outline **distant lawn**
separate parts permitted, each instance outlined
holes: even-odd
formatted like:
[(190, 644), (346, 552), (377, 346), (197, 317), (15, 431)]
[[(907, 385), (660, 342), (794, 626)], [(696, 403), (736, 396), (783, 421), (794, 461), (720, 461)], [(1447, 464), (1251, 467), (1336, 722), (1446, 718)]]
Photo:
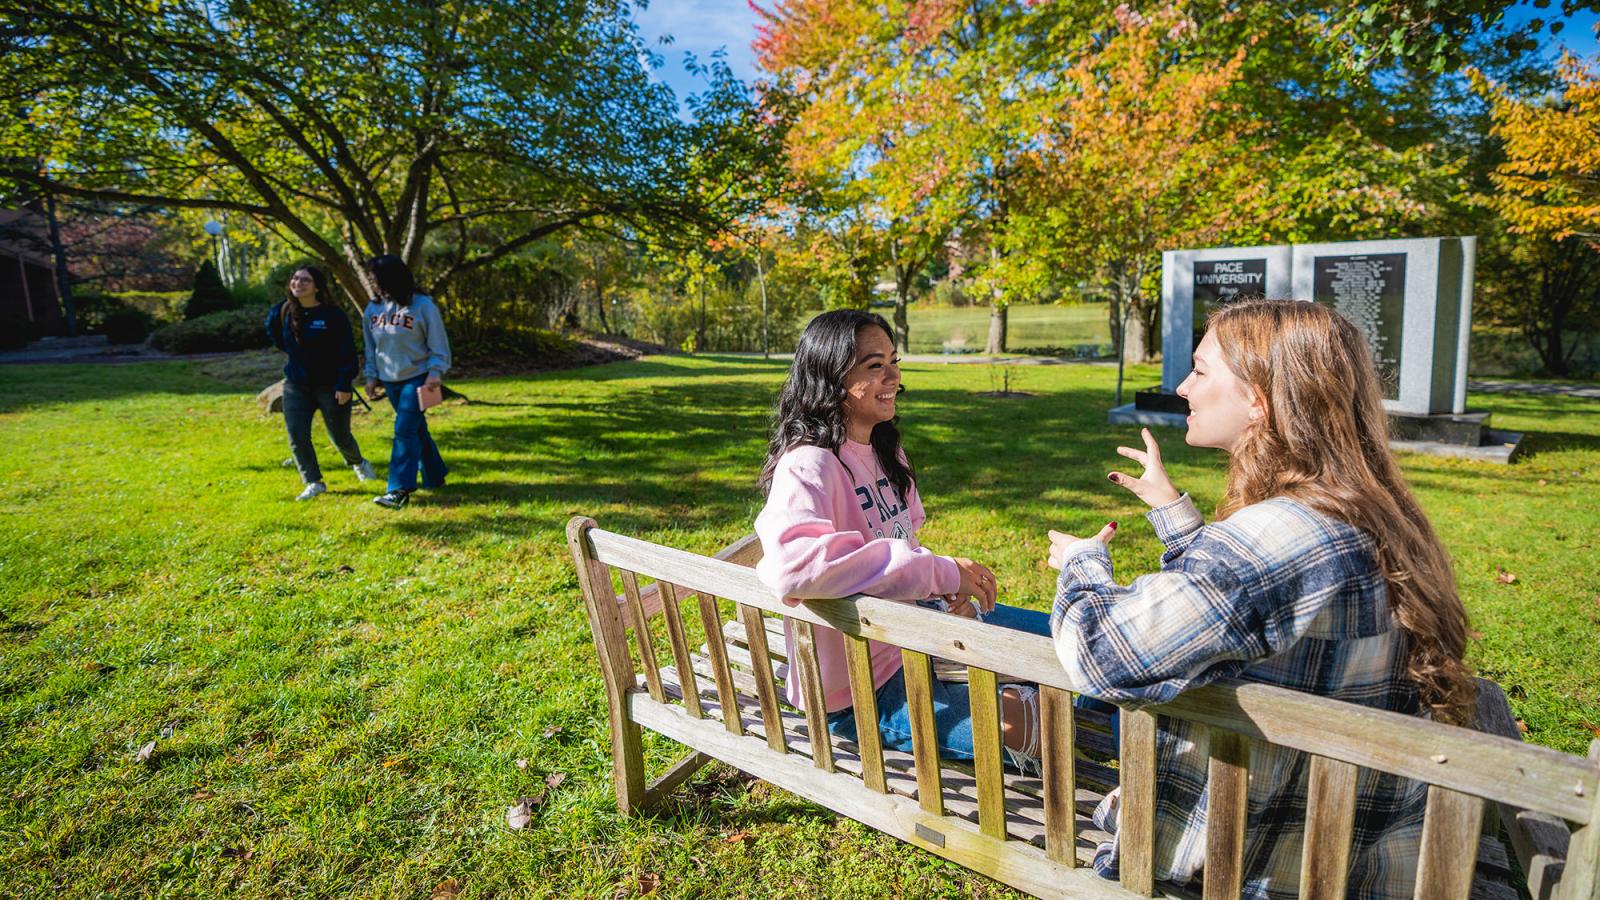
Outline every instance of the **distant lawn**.
[[(1104, 345), (1109, 353), (1110, 333), (1105, 303), (1070, 305), (1019, 305), (1009, 308), (1008, 348), (1073, 348), (1080, 345)], [(913, 303), (908, 308), (912, 352), (921, 354), (951, 352), (979, 353), (985, 349), (990, 319), (990, 307), (941, 307)], [(876, 312), (893, 321), (893, 308), (873, 308)], [(801, 322), (807, 321), (818, 313), (812, 309), (801, 314)]]
[[(8, 450), (0, 512), (0, 867), (11, 896), (426, 896), (445, 878), (459, 878), (465, 897), (635, 894), (654, 875), (668, 896), (835, 895), (1012, 896), (993, 883), (720, 766), (694, 779), (656, 818), (620, 819), (612, 807), (601, 685), (562, 530), (569, 515), (592, 514), (607, 528), (708, 552), (746, 533), (760, 502), (753, 485), (781, 363), (739, 358), (661, 358), (542, 376), (458, 382), (475, 403), (444, 408), (431, 418), (453, 472), (451, 485), (398, 514), (377, 508), (318, 436), (332, 494), (300, 505), (279, 419), (259, 415), (248, 370), (186, 363), (4, 368), (0, 440)], [(1526, 457), (1510, 467), (1406, 456), (1404, 466), (1451, 552), (1476, 631), (1472, 661), (1506, 687), (1534, 742), (1581, 753), (1600, 721), (1600, 403), (1556, 396), (1473, 395), (1499, 427), (1527, 432)], [(1135, 501), (1102, 478), (1131, 434), (1105, 426), (1115, 370), (1102, 366), (1037, 367), (1018, 372), (1030, 400), (988, 401), (988, 366), (907, 366), (904, 422), (931, 516), (925, 542), (990, 563), (1011, 602), (1046, 609), (1053, 580), (1043, 561), (1047, 527), (1086, 534), (1111, 517), (1125, 524), (1112, 552), (1123, 579), (1156, 566), (1159, 549)], [(1221, 490), (1221, 459), (1162, 434), (1175, 479), (1211, 509)], [(504, 809), (555, 773), (565, 776), (524, 832), (507, 829)], [(390, 413), (357, 416), (356, 435), (376, 462), (387, 458)], [(682, 752), (664, 739), (646, 738), (655, 766)], [(150, 740), (158, 743), (147, 763), (134, 756)]]

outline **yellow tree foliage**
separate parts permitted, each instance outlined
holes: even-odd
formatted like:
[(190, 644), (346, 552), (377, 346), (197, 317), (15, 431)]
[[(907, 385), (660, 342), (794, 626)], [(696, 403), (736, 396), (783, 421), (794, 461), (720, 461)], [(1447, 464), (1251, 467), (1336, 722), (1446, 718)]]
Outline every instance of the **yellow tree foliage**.
[(1564, 89), (1556, 102), (1531, 101), (1512, 97), (1501, 87), (1474, 72), (1474, 86), (1491, 101), (1494, 124), (1491, 132), (1502, 140), (1507, 159), (1490, 175), (1498, 191), (1489, 202), (1510, 224), (1512, 232), (1560, 240), (1576, 235), (1600, 242), (1600, 77), (1590, 63), (1568, 53), (1563, 56), (1558, 71)]

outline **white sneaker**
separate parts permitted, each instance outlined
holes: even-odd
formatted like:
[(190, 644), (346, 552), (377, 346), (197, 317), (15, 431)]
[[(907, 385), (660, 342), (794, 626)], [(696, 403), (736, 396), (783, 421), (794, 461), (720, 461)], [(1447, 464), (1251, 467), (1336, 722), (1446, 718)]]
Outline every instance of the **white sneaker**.
[(364, 459), (360, 462), (352, 467), (359, 481), (363, 482), (376, 480), (378, 476), (376, 474), (368, 460)]
[(297, 496), (296, 500), (301, 501), (310, 500), (326, 492), (327, 488), (323, 482), (314, 482), (307, 485), (303, 491)]

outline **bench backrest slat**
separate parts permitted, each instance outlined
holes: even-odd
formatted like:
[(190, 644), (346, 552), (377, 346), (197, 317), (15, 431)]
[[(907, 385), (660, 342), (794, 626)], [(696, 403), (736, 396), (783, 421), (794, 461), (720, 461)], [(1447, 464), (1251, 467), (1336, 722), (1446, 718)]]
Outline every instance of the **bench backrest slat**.
[(1040, 687), (1041, 757), (1043, 768), (1043, 800), (1046, 834), (1046, 854), (1052, 861), (1069, 867), (1076, 866), (1076, 836), (1075, 721), (1071, 693), (1052, 687)]
[(1423, 827), (1414, 895), (1415, 900), (1467, 900), (1471, 892), (1475, 868), (1463, 862), (1477, 859), (1479, 839), (1483, 820), (1484, 801), (1480, 798), (1435, 786), (1429, 786)]
[(769, 748), (780, 753), (787, 753), (787, 748), (762, 614), (760, 609), (740, 603), (738, 609), (740, 619), (746, 631), (746, 640), (751, 656), (750, 667), (755, 681), (763, 726)]
[(814, 765), (827, 773), (835, 770), (830, 734), (827, 727), (825, 699), (815, 641), (814, 626), (808, 622), (798, 620), (793, 623), (793, 641), (789, 649), (791, 654), (789, 677), (799, 679), (804, 705)]
[[(1600, 794), (1591, 789), (1585, 797), (1593, 811), (1587, 824), (1572, 830), (1569, 846), (1564, 877), (1559, 889), (1559, 897), (1563, 900), (1600, 900)], [(1587, 761), (1591, 767), (1600, 766), (1600, 738), (1590, 743)]]
[(987, 835), (1003, 842), (1006, 838), (1006, 816), (1004, 798), (1004, 766), (1001, 749), (1000, 708), (996, 673), (976, 667), (968, 667), (968, 686), (970, 709), (970, 724), (974, 749), (974, 767), (977, 786), (980, 830)]
[(1250, 740), (1239, 734), (1212, 728), (1209, 734), (1205, 864), (1203, 874), (1203, 897), (1208, 900), (1239, 897), (1243, 884), (1243, 858), (1245, 829), (1248, 810), (1248, 769), (1250, 757)]
[(735, 736), (743, 736), (742, 716), (735, 689), (722, 627), (722, 622), (715, 598), (702, 592), (697, 594), (700, 616), (707, 638), (707, 651), (726, 729)]
[(884, 769), (882, 736), (878, 726), (879, 717), (869, 645), (865, 639), (846, 634), (844, 643), (855, 722), (864, 783), (867, 788), (881, 794), (888, 792)]
[(932, 670), (930, 657), (913, 650), (902, 650), (902, 663), (913, 747), (913, 754), (919, 804), (923, 810), (933, 815), (942, 816), (945, 812), (936, 728), (932, 703)]
[(1344, 900), (1348, 879), (1356, 797), (1358, 768), (1352, 764), (1312, 755), (1308, 780), (1307, 815), (1303, 845), (1300, 882), (1303, 900)]
[(658, 662), (655, 654), (648, 622), (649, 617), (644, 608), (636, 574), (623, 568), (620, 573), (636, 643), (650, 696), (658, 702), (665, 702), (665, 695), (662, 686)]
[(660, 579), (657, 584), (662, 602), (662, 611), (666, 622), (669, 640), (682, 690), (684, 708), (695, 718), (703, 718), (704, 714), (699, 695), (698, 682), (694, 672), (680, 605), (680, 595), (675, 583)]
[(1119, 775), (1122, 793), (1119, 806), (1119, 873), (1122, 886), (1139, 894), (1149, 895), (1153, 893), (1155, 805), (1156, 784), (1155, 769), (1156, 737), (1156, 717), (1149, 711), (1125, 711), (1120, 717)]

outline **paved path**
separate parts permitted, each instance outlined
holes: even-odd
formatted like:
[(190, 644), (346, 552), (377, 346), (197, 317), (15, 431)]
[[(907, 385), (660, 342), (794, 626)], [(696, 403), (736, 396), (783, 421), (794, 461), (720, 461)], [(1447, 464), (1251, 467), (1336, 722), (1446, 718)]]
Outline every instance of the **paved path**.
[(1555, 394), (1593, 399), (1600, 399), (1600, 384), (1567, 384), (1488, 380), (1468, 380), (1468, 390), (1472, 392), (1485, 393), (1521, 393), (1551, 395)]

